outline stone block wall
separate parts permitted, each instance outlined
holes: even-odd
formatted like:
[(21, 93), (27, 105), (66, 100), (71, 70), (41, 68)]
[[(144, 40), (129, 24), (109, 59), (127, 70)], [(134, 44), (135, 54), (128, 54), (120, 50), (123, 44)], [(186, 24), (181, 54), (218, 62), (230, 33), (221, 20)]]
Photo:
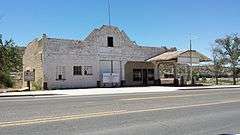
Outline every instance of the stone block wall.
[[(28, 44), (28, 45), (25, 50), (23, 57), (23, 71), (29, 70), (31, 71), (35, 70), (35, 82), (39, 82), (41, 85), (43, 81), (43, 61), (42, 57), (43, 45), (44, 44), (42, 39), (35, 39), (35, 40)], [(26, 87), (27, 85), (27, 84), (23, 78), (23, 87)], [(34, 82), (31, 82), (31, 88), (33, 83)]]

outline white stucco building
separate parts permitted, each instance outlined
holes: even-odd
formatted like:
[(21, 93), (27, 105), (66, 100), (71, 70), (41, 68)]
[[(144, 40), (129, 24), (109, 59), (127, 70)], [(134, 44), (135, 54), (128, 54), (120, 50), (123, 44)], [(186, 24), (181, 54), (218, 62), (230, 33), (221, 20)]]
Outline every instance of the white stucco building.
[(140, 85), (153, 85), (156, 80), (154, 74), (156, 75), (156, 69), (152, 63), (145, 61), (154, 56), (170, 51), (175, 51), (175, 48), (168, 49), (165, 47), (152, 47), (138, 46), (135, 42), (131, 41), (124, 31), (119, 30), (117, 27), (105, 25), (98, 29), (94, 29), (84, 40), (74, 40), (51, 38), (44, 34), (41, 39), (36, 39), (27, 45), (23, 59), (24, 71), (29, 70), (33, 70), (35, 73), (35, 82), (39, 83), (43, 88), (48, 89), (70, 88), (93, 87), (102, 86), (100, 87), (116, 85), (120, 86), (123, 85), (127, 86)]

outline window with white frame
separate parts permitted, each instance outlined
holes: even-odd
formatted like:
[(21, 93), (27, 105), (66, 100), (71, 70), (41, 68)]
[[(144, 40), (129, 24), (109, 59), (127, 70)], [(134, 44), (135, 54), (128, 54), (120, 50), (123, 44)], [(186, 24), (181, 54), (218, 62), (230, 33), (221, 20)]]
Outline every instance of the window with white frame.
[(93, 74), (92, 71), (92, 66), (84, 66), (83, 72), (84, 70), (84, 75), (92, 75)]

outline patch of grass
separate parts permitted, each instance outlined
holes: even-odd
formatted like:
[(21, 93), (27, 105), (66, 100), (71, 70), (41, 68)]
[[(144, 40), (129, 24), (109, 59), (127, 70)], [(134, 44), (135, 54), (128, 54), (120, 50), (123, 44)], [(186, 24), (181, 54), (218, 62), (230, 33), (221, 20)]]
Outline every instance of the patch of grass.
[(42, 90), (42, 82), (40, 78), (38, 81), (34, 81), (32, 84), (32, 88), (33, 86), (32, 90), (37, 90), (35, 91), (40, 90)]

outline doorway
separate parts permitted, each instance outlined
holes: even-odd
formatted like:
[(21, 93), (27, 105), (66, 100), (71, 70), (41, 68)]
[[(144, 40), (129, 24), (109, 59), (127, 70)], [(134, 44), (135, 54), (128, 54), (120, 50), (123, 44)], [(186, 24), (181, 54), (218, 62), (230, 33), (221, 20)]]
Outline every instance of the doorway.
[(143, 85), (146, 85), (144, 86), (148, 85), (147, 71), (147, 69), (143, 69), (142, 72), (143, 70)]

